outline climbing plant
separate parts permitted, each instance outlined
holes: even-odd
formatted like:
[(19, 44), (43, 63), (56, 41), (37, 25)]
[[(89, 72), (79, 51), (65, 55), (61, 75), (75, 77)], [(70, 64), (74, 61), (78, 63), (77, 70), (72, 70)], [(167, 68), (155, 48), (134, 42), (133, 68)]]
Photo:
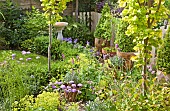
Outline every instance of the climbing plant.
[(157, 26), (157, 22), (159, 22), (162, 18), (166, 18), (168, 13), (169, 13), (169, 10), (165, 8), (164, 4), (165, 0), (119, 0), (119, 6), (121, 7), (125, 7), (122, 13), (122, 19), (130, 24), (129, 25), (127, 28), (126, 35), (131, 36), (131, 35), (135, 36), (134, 40), (132, 41), (135, 42), (137, 44), (134, 48), (134, 50), (138, 52), (136, 56), (132, 59), (135, 60), (137, 63), (137, 65), (135, 66), (142, 67), (142, 71), (143, 85), (142, 83), (143, 88), (143, 92), (144, 96), (146, 94), (146, 90), (147, 88), (145, 83), (146, 79), (146, 70), (147, 70), (146, 66), (149, 61), (151, 56), (150, 54), (153, 46), (157, 47), (160, 42), (161, 32), (160, 30), (153, 30), (153, 26)]

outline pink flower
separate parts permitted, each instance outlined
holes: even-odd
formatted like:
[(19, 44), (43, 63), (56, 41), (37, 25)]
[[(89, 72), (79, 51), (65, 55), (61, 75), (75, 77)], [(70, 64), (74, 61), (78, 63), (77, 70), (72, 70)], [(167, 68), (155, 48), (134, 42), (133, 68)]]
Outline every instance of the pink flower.
[(25, 53), (29, 54), (32, 52), (29, 51)]
[(74, 92), (78, 91), (75, 89), (70, 90), (73, 92)]
[(69, 84), (73, 84), (75, 82), (73, 81), (69, 81)]
[(82, 87), (82, 84), (80, 83), (76, 86), (81, 87)]
[(32, 58), (27, 58), (26, 61), (28, 61), (32, 60)]
[(155, 71), (152, 71), (151, 74), (155, 74)]
[(65, 85), (61, 85), (60, 88), (65, 89), (66, 89), (66, 86)]
[(24, 55), (28, 53), (26, 51), (22, 51), (22, 55)]
[(74, 88), (76, 87), (76, 84), (74, 84), (70, 85)]
[(152, 72), (152, 69), (151, 68), (147, 71)]
[(119, 46), (118, 44), (115, 44), (115, 45), (116, 50)]

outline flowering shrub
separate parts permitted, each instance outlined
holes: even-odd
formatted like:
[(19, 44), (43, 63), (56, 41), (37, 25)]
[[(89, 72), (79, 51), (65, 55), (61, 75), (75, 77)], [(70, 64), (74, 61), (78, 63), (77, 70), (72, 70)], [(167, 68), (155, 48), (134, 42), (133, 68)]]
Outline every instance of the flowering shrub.
[(72, 102), (76, 101), (76, 97), (78, 93), (79, 94), (82, 92), (80, 91), (83, 85), (80, 83), (76, 83), (73, 81), (69, 81), (68, 83), (64, 82), (65, 83), (56, 81), (52, 83), (51, 81), (50, 84), (44, 89), (50, 91), (51, 90), (56, 91), (60, 91), (60, 93), (64, 93), (64, 96), (67, 101)]

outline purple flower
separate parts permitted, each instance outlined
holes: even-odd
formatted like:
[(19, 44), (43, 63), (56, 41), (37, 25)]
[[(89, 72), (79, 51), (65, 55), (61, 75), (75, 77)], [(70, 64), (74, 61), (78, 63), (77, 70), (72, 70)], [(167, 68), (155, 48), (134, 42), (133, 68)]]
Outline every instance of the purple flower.
[(67, 89), (71, 89), (71, 86), (67, 86)]
[(116, 50), (119, 46), (118, 44), (115, 44), (115, 45)]
[(147, 71), (152, 72), (152, 69), (151, 68)]
[(16, 54), (12, 54), (12, 57), (16, 57)]
[(74, 92), (78, 91), (75, 89), (70, 90), (73, 92)]
[(79, 39), (75, 39), (74, 42), (76, 44), (78, 40)]
[(62, 59), (65, 59), (65, 55), (63, 53), (62, 55)]
[(69, 41), (67, 42), (71, 44), (72, 42), (73, 41)]
[(66, 89), (66, 86), (65, 85), (61, 85), (60, 88), (65, 89)]
[(27, 58), (26, 61), (32, 60), (32, 58)]
[(74, 84), (70, 85), (74, 88), (76, 87), (76, 84)]
[(66, 89), (63, 90), (67, 93), (70, 92)]
[(12, 60), (15, 59), (16, 55), (17, 54), (12, 54)]
[(68, 89), (68, 92), (71, 92), (72, 90), (73, 89)]
[(80, 83), (76, 86), (82, 87), (82, 84)]
[(28, 53), (26, 51), (22, 51), (22, 55), (24, 55)]
[(53, 83), (52, 85), (52, 88), (55, 89), (56, 89), (56, 87)]
[(103, 54), (103, 59), (106, 60), (107, 56), (106, 54)]
[(93, 52), (93, 49), (90, 49), (90, 52)]
[(55, 84), (61, 85), (63, 83), (61, 82), (56, 81)]
[(73, 84), (75, 82), (73, 81), (69, 81), (69, 84)]
[(66, 41), (67, 39), (68, 38), (63, 38), (63, 41)]
[(152, 71), (151, 74), (155, 74), (155, 71)]

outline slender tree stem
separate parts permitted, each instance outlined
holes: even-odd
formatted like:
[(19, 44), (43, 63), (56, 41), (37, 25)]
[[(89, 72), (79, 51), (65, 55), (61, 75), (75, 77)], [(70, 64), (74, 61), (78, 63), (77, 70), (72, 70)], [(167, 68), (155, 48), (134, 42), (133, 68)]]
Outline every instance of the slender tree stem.
[(49, 40), (48, 53), (48, 72), (50, 72), (51, 68), (51, 51), (52, 37), (52, 30), (51, 17), (51, 13), (49, 19), (50, 20), (49, 29)]

